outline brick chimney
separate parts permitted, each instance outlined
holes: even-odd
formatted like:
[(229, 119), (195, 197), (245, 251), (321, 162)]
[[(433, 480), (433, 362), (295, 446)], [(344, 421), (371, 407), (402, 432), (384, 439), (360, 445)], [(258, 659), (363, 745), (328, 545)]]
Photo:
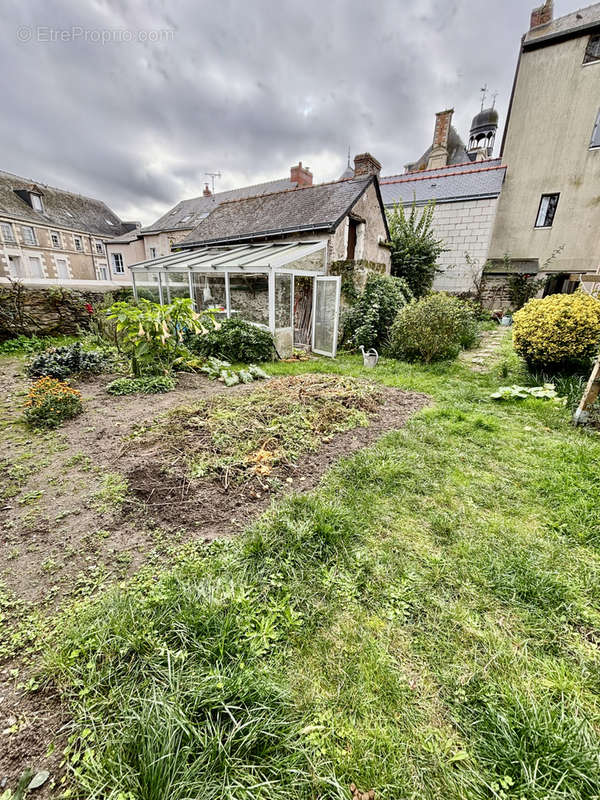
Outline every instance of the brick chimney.
[(379, 176), (381, 169), (381, 165), (379, 161), (369, 153), (367, 152), (355, 156), (354, 161), (354, 169), (355, 177), (362, 175), (368, 175), (373, 174)]
[(208, 183), (206, 183), (203, 192), (203, 196), (208, 197), (212, 196), (212, 193), (208, 185)]
[(290, 181), (296, 183), (298, 187), (312, 186), (313, 182), (313, 176), (309, 168), (303, 166), (301, 161), (299, 161), (298, 165), (292, 166), (290, 170)]
[(552, 21), (553, 17), (553, 0), (547, 0), (544, 4), (534, 9), (531, 13), (530, 29), (543, 25), (545, 25)]
[(448, 156), (448, 140), (454, 109), (448, 109), (436, 113), (435, 125), (431, 150), (426, 168), (431, 169), (439, 168), (447, 166)]

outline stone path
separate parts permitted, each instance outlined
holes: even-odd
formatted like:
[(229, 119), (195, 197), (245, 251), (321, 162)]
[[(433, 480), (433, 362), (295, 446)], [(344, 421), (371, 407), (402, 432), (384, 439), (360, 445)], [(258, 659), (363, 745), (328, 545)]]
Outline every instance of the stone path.
[(497, 328), (483, 332), (481, 341), (478, 348), (471, 350), (462, 351), (459, 356), (459, 359), (465, 362), (473, 371), (480, 372), (488, 371), (499, 359), (499, 351), (501, 343), (507, 335), (509, 329), (499, 326)]

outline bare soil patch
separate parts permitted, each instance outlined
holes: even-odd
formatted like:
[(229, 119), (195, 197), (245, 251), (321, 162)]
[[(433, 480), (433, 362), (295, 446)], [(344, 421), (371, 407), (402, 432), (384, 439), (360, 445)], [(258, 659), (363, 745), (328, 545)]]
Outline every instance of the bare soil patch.
[[(2, 493), (0, 500), (0, 599), (3, 590), (17, 603), (0, 609), (6, 633), (23, 613), (34, 610), (50, 617), (69, 600), (100, 592), (103, 587), (132, 573), (149, 558), (166, 561), (179, 542), (190, 539), (199, 541), (236, 534), (264, 510), (275, 494), (313, 489), (334, 461), (374, 442), (382, 433), (402, 427), (410, 415), (428, 402), (427, 396), (378, 386), (371, 406), (363, 410), (369, 425), (338, 431), (322, 430), (318, 435), (318, 447), (302, 452), (299, 458), (268, 458), (268, 476), (259, 470), (248, 479), (226, 481), (223, 472), (190, 478), (186, 457), (176, 458), (154, 433), (165, 413), (182, 407), (219, 409), (231, 398), (258, 392), (273, 382), (227, 388), (200, 375), (182, 375), (175, 391), (164, 395), (112, 397), (104, 389), (113, 376), (103, 376), (75, 384), (84, 394), (85, 414), (49, 433), (31, 432), (20, 423), (22, 402), (28, 386), (21, 360), (0, 360), (0, 469)], [(14, 786), (25, 767), (50, 770), (53, 778), (35, 797), (54, 796), (65, 735), (65, 715), (53, 692), (25, 690), (31, 663), (17, 646), (10, 658), (0, 650), (0, 732), (0, 785)], [(199, 431), (187, 430), (182, 441), (193, 442)], [(127, 489), (120, 493), (119, 482), (125, 478)], [(54, 752), (47, 753), (49, 743), (54, 742)]]

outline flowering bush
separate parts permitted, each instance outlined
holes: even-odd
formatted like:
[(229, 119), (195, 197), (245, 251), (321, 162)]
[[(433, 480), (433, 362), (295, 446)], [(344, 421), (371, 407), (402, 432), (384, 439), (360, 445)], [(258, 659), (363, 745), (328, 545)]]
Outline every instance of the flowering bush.
[(177, 298), (167, 305), (161, 305), (141, 298), (135, 303), (122, 301), (114, 303), (106, 312), (108, 319), (115, 322), (117, 337), (123, 350), (131, 357), (131, 373), (136, 377), (155, 374), (167, 374), (190, 355), (184, 344), (186, 334), (206, 335), (210, 329), (220, 326), (209, 313), (198, 314), (194, 311), (191, 298)]
[(440, 293), (434, 293), (410, 303), (399, 312), (390, 333), (389, 354), (393, 357), (410, 361), (422, 361), (427, 363), (456, 357), (462, 347), (471, 347), (478, 341), (479, 333), (475, 312), (472, 306), (455, 297)]
[(514, 314), (513, 339), (515, 349), (525, 360), (530, 370), (548, 372), (575, 372), (582, 369), (587, 370), (600, 345), (600, 301), (582, 292), (577, 292), (571, 295), (556, 294), (540, 299), (532, 299), (520, 310)]
[(25, 417), (28, 424), (33, 427), (56, 427), (66, 420), (75, 417), (83, 411), (81, 393), (60, 380), (47, 376), (40, 379), (33, 384), (29, 391), (25, 405)]

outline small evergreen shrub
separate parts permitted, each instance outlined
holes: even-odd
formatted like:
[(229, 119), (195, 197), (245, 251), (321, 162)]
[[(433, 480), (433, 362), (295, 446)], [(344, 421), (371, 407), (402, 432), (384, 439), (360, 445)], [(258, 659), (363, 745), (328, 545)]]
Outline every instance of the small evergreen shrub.
[(341, 338), (343, 345), (349, 348), (358, 348), (361, 344), (366, 348), (381, 348), (388, 339), (390, 329), (400, 309), (413, 298), (406, 282), (402, 279), (383, 275), (371, 274), (368, 278), (363, 292), (352, 307), (343, 314), (341, 322), (342, 334)]
[(410, 303), (400, 311), (392, 327), (388, 352), (393, 357), (409, 361), (429, 362), (455, 358), (462, 347), (473, 345), (479, 336), (476, 316), (472, 308), (456, 297), (441, 293), (435, 293)]
[(214, 357), (231, 362), (258, 362), (270, 360), (274, 352), (274, 344), (272, 336), (269, 332), (239, 318), (235, 317), (222, 322), (219, 327), (211, 330), (201, 336), (189, 336), (185, 343), (194, 352), (203, 357)]
[(106, 354), (100, 351), (83, 351), (80, 342), (72, 345), (54, 348), (41, 353), (32, 360), (28, 368), (28, 376), (33, 377), (49, 376), (61, 380), (73, 374), (85, 372), (99, 374), (105, 369), (107, 360)]
[(393, 210), (388, 212), (388, 221), (391, 244), (391, 269), (392, 275), (405, 279), (413, 295), (417, 298), (424, 296), (431, 290), (436, 273), (440, 271), (436, 264), (439, 255), (447, 249), (442, 240), (436, 238), (433, 223), (435, 204), (432, 200), (423, 208), (418, 207), (414, 201), (408, 213), (401, 204), (395, 204)]
[(577, 292), (571, 295), (555, 294), (544, 298), (531, 300), (513, 316), (513, 341), (516, 352), (524, 358), (530, 370), (548, 373), (573, 373), (589, 369), (591, 359), (597, 354), (600, 343), (600, 301), (582, 292)]
[(47, 376), (41, 378), (33, 384), (29, 391), (25, 405), (25, 418), (30, 427), (43, 427), (52, 428), (56, 427), (66, 420), (74, 417), (83, 412), (81, 393), (60, 380)]
[(116, 379), (107, 385), (106, 390), (109, 394), (123, 396), (138, 393), (145, 394), (166, 393), (172, 391), (176, 385), (175, 379), (169, 376), (163, 375), (157, 376), (148, 376), (137, 378), (124, 377)]

